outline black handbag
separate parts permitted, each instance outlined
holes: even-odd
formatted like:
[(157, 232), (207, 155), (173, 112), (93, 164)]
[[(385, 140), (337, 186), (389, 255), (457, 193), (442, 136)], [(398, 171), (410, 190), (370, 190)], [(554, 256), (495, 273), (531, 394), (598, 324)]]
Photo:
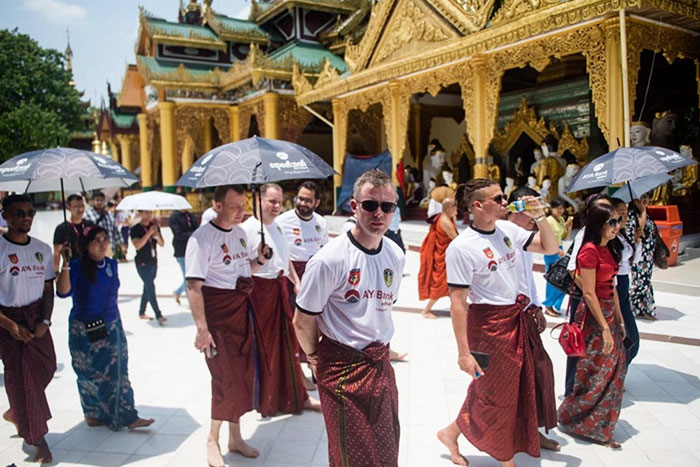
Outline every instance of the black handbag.
[(572, 288), (573, 280), (568, 270), (568, 265), (571, 254), (573, 250), (573, 242), (566, 254), (553, 263), (545, 273), (544, 276), (545, 280), (551, 285), (557, 289), (567, 294), (569, 294)]
[(659, 232), (658, 228), (654, 221), (654, 228), (655, 246), (653, 254), (653, 261), (656, 267), (663, 269), (668, 269), (668, 259), (670, 252)]
[(101, 318), (91, 322), (85, 322), (86, 333), (88, 340), (92, 343), (99, 341), (108, 337), (108, 332), (105, 324), (104, 319)]

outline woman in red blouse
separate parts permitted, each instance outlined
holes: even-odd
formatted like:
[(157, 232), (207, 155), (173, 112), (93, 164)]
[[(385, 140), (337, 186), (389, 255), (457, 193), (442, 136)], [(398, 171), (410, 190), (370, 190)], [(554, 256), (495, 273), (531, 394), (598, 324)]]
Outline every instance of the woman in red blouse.
[(620, 444), (613, 439), (613, 432), (620, 414), (627, 363), (623, 344), (624, 336), (624, 325), (614, 280), (618, 270), (622, 247), (616, 237), (620, 227), (621, 219), (613, 207), (599, 204), (591, 207), (587, 218), (583, 244), (577, 256), (577, 279), (583, 291), (583, 298), (576, 312), (576, 322), (582, 324), (588, 354), (578, 360), (573, 391), (563, 401), (558, 410), (560, 424), (570, 434), (600, 443), (613, 448), (619, 448)]

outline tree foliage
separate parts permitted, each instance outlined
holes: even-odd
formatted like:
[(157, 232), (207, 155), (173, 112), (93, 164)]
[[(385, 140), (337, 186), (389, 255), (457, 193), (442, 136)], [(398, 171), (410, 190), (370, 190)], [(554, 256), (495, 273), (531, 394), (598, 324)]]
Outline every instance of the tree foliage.
[(81, 94), (68, 82), (72, 79), (71, 72), (65, 68), (65, 56), (56, 50), (41, 48), (37, 42), (30, 37), (16, 30), (0, 30), (0, 162), (22, 153), (42, 148), (68, 144), (72, 132), (80, 130), (83, 124), (81, 118), (85, 108), (80, 100)]

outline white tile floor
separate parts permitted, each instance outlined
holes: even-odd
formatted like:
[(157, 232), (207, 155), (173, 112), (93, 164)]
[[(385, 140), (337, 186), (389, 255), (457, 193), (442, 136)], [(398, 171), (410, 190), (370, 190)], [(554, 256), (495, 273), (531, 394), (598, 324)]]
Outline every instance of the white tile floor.
[[(165, 328), (137, 319), (138, 299), (125, 297), (119, 301), (130, 350), (130, 375), (140, 415), (157, 419), (150, 430), (112, 432), (104, 428), (88, 428), (84, 424), (67, 346), (67, 318), (71, 303), (57, 298), (53, 330), (59, 368), (46, 393), (53, 413), (48, 438), (57, 465), (94, 466), (130, 465), (155, 466), (205, 466), (204, 445), (208, 428), (210, 387), (208, 371), (201, 355), (193, 349), (194, 329), (187, 305), (178, 307), (171, 298), (160, 299), (161, 307), (169, 319)], [(700, 347), (643, 341), (640, 353), (629, 371), (621, 419), (615, 431), (623, 449), (614, 451), (572, 439), (556, 430), (551, 433), (562, 445), (561, 453), (544, 452), (539, 460), (521, 454), (515, 457), (518, 465), (569, 466), (651, 466), (700, 466)], [(416, 314), (395, 312), (396, 333), (391, 347), (409, 353), (409, 363), (394, 364), (399, 391), (401, 431), (400, 466), (425, 467), (452, 465), (434, 433), (453, 419), (464, 399), (469, 380), (456, 366), (456, 348), (449, 319), (425, 320)], [(262, 454), (253, 461), (229, 453), (224, 457), (228, 465), (289, 466), (327, 466), (327, 440), (321, 414), (312, 413), (263, 419), (251, 412), (242, 419), (243, 434)], [(639, 323), (651, 332), (698, 337), (700, 298), (659, 293), (656, 302), (676, 312), (667, 315), (662, 312), (657, 323)], [(0, 465), (30, 465), (31, 452), (14, 433), (10, 424), (0, 424)], [(407, 275), (402, 282), (399, 306), (420, 307), (416, 294), (418, 254), (408, 252)], [(168, 294), (178, 280), (178, 267), (166, 250), (162, 254), (157, 286), (160, 294)], [(542, 336), (554, 364), (558, 395), (563, 392), (564, 355), (553, 338)], [(131, 262), (121, 267), (122, 292), (138, 293), (140, 283)], [(460, 444), (473, 466), (494, 466), (498, 464), (461, 439)], [(35, 230), (39, 238), (50, 240), (49, 222), (58, 221), (54, 213), (40, 213)], [(0, 397), (0, 411), (7, 409), (6, 397)], [(436, 309), (447, 310), (448, 302), (442, 299)]]

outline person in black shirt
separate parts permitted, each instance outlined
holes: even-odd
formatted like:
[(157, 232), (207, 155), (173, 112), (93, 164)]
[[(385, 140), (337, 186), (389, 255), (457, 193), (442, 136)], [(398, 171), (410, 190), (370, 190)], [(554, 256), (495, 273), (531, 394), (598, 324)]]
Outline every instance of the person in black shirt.
[(70, 261), (79, 255), (88, 232), (95, 224), (88, 220), (83, 219), (85, 211), (85, 202), (81, 194), (71, 194), (66, 201), (67, 206), (70, 212), (70, 220), (62, 223), (57, 226), (54, 233), (53, 242), (53, 263), (54, 271), (58, 271), (60, 262), (61, 251), (65, 243), (69, 243), (71, 255)]
[(186, 290), (186, 283), (184, 279), (185, 271), (185, 253), (188, 239), (199, 226), (199, 223), (195, 216), (190, 213), (186, 210), (172, 211), (169, 220), (169, 225), (173, 234), (173, 241), (174, 255), (183, 273), (183, 282), (173, 293), (176, 303), (180, 305), (180, 297)]
[(140, 210), (138, 213), (141, 221), (132, 227), (130, 233), (132, 242), (136, 250), (135, 262), (138, 273), (144, 284), (139, 311), (139, 315), (141, 319), (153, 319), (145, 315), (146, 306), (147, 302), (151, 304), (159, 325), (163, 325), (166, 320), (162, 315), (157, 302), (154, 282), (157, 272), (157, 258), (156, 245), (163, 246), (164, 241), (157, 223), (153, 221), (153, 212)]

